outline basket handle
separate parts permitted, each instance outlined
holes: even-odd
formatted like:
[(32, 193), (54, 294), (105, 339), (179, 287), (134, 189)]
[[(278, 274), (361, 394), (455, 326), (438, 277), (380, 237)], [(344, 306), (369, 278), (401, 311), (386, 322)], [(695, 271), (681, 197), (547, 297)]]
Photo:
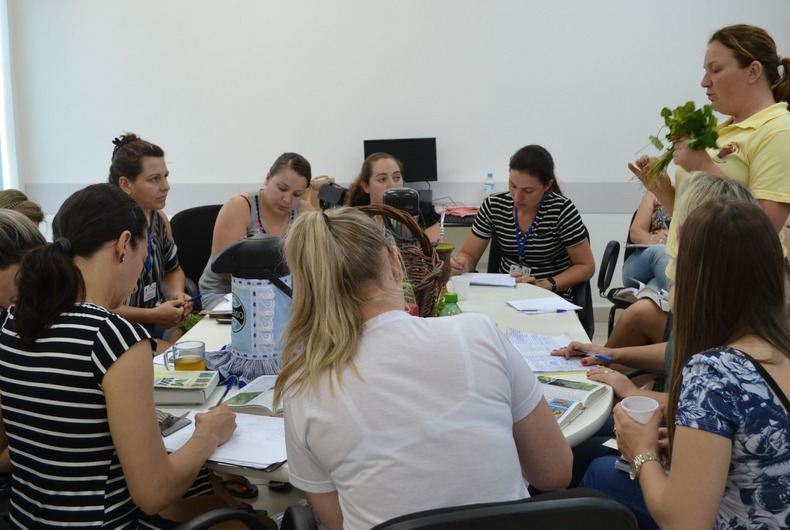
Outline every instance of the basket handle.
[(431, 256), (435, 253), (435, 248), (428, 237), (411, 215), (400, 209), (387, 205), (368, 205), (359, 207), (360, 210), (371, 215), (380, 215), (388, 217), (407, 226), (414, 236), (416, 237), (423, 252), (427, 256)]

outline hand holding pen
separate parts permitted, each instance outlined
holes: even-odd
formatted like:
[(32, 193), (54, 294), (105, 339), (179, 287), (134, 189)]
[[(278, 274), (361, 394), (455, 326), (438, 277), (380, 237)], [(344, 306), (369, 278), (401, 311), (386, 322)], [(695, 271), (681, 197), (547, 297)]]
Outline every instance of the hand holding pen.
[(587, 365), (609, 365), (613, 360), (609, 349), (592, 344), (573, 341), (565, 347), (552, 351), (550, 355), (562, 356), (568, 359), (575, 357), (583, 357), (580, 364)]

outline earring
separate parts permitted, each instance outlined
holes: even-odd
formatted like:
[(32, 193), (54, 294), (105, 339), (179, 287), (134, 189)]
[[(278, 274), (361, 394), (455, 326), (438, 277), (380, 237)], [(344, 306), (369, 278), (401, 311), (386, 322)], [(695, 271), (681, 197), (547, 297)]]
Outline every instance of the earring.
[(123, 252), (119, 257), (119, 261), (120, 263), (124, 263), (125, 259), (125, 255)]

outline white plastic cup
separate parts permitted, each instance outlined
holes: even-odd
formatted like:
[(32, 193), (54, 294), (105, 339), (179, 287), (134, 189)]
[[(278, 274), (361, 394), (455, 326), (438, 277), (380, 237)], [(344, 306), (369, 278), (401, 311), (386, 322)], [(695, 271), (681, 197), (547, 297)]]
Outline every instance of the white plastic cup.
[(631, 396), (621, 400), (621, 408), (637, 421), (643, 424), (647, 424), (652, 417), (654, 412), (658, 409), (659, 404), (656, 400), (649, 397), (641, 396)]
[(459, 301), (465, 300), (469, 297), (470, 279), (467, 277), (459, 276), (455, 276), (452, 280), (453, 291), (457, 293)]

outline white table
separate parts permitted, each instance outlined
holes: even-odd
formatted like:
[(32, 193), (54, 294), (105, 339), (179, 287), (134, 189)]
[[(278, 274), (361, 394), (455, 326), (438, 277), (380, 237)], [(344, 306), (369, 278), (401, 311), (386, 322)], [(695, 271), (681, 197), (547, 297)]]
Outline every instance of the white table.
[[(470, 285), (468, 299), (457, 302), (462, 311), (483, 313), (498, 325), (503, 332), (511, 327), (527, 332), (548, 335), (567, 335), (574, 340), (585, 342), (589, 340), (575, 313), (528, 314), (520, 312), (507, 305), (507, 300), (518, 300), (556, 296), (544, 289), (530, 284), (517, 284), (515, 288)], [(604, 424), (612, 409), (613, 397), (613, 390), (609, 387), (606, 395), (596, 401), (562, 430), (571, 447), (577, 445), (590, 437)], [(582, 373), (568, 373), (561, 376), (569, 379), (586, 380), (586, 375)]]

